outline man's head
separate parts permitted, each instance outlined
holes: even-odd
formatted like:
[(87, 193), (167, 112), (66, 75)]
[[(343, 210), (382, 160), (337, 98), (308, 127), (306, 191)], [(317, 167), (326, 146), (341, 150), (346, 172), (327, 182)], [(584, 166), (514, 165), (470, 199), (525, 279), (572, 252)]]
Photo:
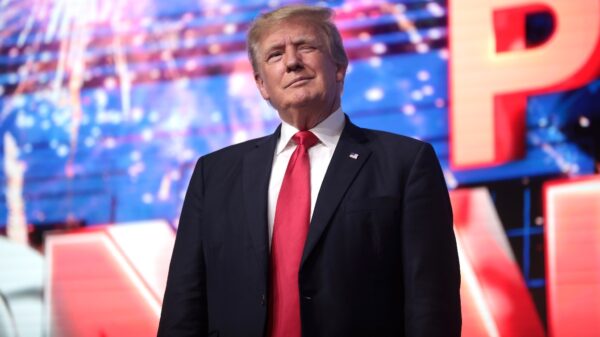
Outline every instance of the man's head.
[(348, 65), (348, 58), (345, 51), (340, 33), (332, 20), (333, 14), (331, 9), (323, 7), (300, 5), (293, 5), (282, 7), (273, 11), (260, 15), (252, 24), (248, 31), (247, 40), (248, 53), (254, 72), (257, 73), (257, 57), (260, 40), (265, 32), (282, 22), (294, 18), (305, 19), (307, 23), (313, 25), (322, 34), (327, 43), (328, 52), (336, 64), (345, 67)]
[(332, 21), (332, 11), (327, 8), (297, 5), (284, 7), (260, 16), (254, 21), (248, 33), (248, 51), (254, 72), (256, 82), (262, 96), (279, 112), (282, 119), (300, 129), (311, 128), (325, 118), (339, 107), (342, 88), (348, 61), (339, 32)]

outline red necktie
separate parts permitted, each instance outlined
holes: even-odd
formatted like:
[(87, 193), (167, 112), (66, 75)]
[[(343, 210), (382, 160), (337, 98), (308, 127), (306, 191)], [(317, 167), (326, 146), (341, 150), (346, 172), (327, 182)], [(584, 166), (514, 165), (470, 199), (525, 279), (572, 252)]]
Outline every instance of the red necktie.
[(300, 305), (299, 300), (298, 275), (299, 267), (309, 227), (311, 198), (310, 181), (310, 166), (308, 149), (318, 142), (318, 138), (309, 131), (299, 131), (292, 138), (297, 145), (289, 161), (278, 197), (275, 213), (271, 257), (271, 275), (270, 302), (271, 306), (270, 317), (270, 337), (301, 337)]

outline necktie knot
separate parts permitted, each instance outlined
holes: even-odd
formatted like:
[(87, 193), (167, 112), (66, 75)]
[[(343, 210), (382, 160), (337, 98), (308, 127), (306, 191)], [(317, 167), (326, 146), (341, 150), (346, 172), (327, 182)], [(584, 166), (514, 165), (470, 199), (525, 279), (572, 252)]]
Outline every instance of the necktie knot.
[(319, 140), (312, 132), (308, 131), (300, 131), (298, 132), (292, 136), (292, 140), (298, 145), (303, 146), (307, 149), (315, 145)]

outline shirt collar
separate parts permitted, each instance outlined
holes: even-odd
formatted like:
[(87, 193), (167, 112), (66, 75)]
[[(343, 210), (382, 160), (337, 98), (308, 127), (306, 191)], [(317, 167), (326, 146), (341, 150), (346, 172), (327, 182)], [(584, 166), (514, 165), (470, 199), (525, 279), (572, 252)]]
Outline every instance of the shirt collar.
[[(345, 123), (345, 117), (340, 107), (324, 120), (310, 130), (319, 140), (325, 147), (335, 147), (337, 144)], [(276, 150), (276, 155), (280, 153), (288, 146), (293, 145), (293, 141), (291, 141), (292, 136), (299, 131), (297, 128), (283, 121), (282, 120), (282, 125), (279, 139)]]

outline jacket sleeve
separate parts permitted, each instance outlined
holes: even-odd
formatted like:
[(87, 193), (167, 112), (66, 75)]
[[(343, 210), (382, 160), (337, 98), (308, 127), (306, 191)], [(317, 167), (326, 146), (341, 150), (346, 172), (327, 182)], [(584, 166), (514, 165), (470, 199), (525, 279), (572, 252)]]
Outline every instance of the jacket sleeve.
[(170, 265), (158, 331), (158, 337), (175, 336), (179, 337), (192, 336), (199, 337), (207, 335), (207, 315), (205, 265), (201, 232), (202, 232), (203, 176), (202, 158), (200, 158), (194, 170), (185, 198), (177, 232), (175, 243)]
[(428, 144), (424, 144), (418, 152), (410, 170), (405, 187), (403, 211), (403, 257), (405, 300), (405, 322), (406, 336), (415, 337), (448, 337), (461, 336), (460, 273), (456, 242), (453, 230), (452, 210), (443, 174), (433, 148)]

